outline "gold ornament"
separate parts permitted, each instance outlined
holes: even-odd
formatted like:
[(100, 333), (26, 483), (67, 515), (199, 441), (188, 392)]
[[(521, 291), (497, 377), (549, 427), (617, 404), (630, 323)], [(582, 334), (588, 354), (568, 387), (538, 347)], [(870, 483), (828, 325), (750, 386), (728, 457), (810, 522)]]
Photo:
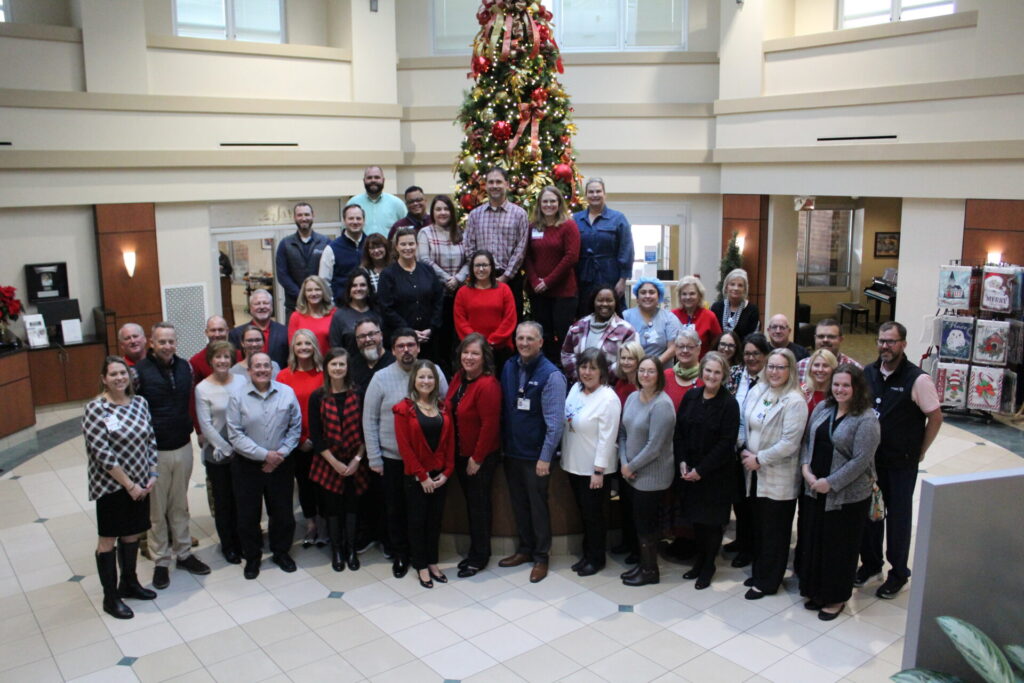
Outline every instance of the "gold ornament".
[(492, 122), (496, 117), (495, 111), (491, 108), (488, 107), (481, 112), (479, 116), (480, 120), (486, 123)]
[(477, 164), (475, 158), (471, 155), (467, 155), (460, 161), (460, 170), (467, 175), (471, 175), (477, 170)]

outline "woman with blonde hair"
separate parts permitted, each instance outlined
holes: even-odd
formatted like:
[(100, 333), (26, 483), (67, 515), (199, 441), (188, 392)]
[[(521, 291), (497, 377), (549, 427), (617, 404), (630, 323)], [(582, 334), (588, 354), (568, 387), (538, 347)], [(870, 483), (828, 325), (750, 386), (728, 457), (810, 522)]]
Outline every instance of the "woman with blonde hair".
[(760, 326), (759, 311), (756, 305), (749, 301), (749, 282), (747, 272), (741, 268), (736, 268), (729, 272), (723, 280), (721, 293), (722, 299), (713, 303), (710, 310), (714, 313), (723, 331), (735, 331), (742, 340), (748, 334), (758, 331)]
[(613, 387), (624, 407), (627, 397), (639, 388), (637, 374), (639, 363), (646, 355), (643, 347), (638, 340), (634, 339), (620, 345), (618, 359), (613, 375), (615, 380)]
[(318, 344), (321, 355), (329, 348), (329, 336), (331, 323), (335, 309), (333, 302), (331, 288), (325, 280), (317, 275), (311, 275), (302, 282), (294, 311), (288, 321), (288, 336), (289, 342), (298, 329), (306, 329), (313, 333)]
[(679, 307), (671, 311), (682, 325), (684, 330), (691, 329), (696, 332), (700, 340), (700, 346), (699, 359), (710, 349), (712, 343), (722, 332), (717, 316), (704, 306), (706, 290), (700, 279), (692, 275), (687, 275), (680, 280), (676, 290)]
[(827, 397), (831, 384), (832, 375), (838, 364), (836, 357), (830, 350), (822, 348), (816, 350), (810, 355), (807, 365), (807, 371), (802, 388), (807, 401), (809, 414), (816, 406)]

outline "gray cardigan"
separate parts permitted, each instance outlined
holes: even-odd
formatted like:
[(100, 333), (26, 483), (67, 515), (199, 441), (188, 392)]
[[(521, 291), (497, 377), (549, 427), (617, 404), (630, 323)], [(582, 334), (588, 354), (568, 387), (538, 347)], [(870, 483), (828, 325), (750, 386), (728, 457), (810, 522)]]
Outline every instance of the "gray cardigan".
[(638, 491), (660, 491), (668, 488), (672, 483), (675, 470), (673, 448), (673, 439), (676, 416), (671, 399), (665, 392), (661, 392), (648, 404), (640, 400), (640, 391), (630, 393), (624, 406), (619, 429), (619, 460), (622, 465), (628, 465), (637, 477), (626, 481)]
[[(835, 429), (832, 438), (834, 447), (830, 472), (826, 478), (832, 490), (826, 495), (826, 511), (838, 510), (844, 504), (862, 501), (870, 495), (876, 477), (874, 461), (874, 455), (880, 439), (880, 427), (874, 412), (869, 409), (858, 415), (847, 414)], [(822, 400), (812, 414), (804, 437), (800, 461), (802, 465), (811, 463), (813, 453), (815, 433), (820, 425), (829, 421), (833, 407)], [(813, 497), (818, 496), (804, 482), (804, 494)]]

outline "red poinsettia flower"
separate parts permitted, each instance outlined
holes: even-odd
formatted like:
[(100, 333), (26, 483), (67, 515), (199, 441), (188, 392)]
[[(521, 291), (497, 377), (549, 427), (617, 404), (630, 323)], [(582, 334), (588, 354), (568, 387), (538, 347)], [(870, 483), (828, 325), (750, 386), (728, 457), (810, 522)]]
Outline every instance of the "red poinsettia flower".
[(0, 288), (0, 319), (5, 320), (15, 320), (22, 310), (22, 303), (15, 297), (16, 289), (11, 286), (4, 286)]

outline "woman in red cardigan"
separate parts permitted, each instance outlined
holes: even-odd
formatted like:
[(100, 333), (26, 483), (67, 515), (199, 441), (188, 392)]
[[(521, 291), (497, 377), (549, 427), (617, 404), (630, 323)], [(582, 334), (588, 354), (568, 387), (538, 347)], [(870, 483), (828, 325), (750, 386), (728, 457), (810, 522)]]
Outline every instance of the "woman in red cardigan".
[(543, 188), (531, 213), (531, 230), (524, 261), (533, 318), (544, 327), (544, 354), (556, 364), (560, 362), (560, 349), (568, 329), (574, 320), (578, 296), (575, 267), (579, 259), (580, 243), (579, 231), (569, 212), (564, 196), (557, 187), (550, 186)]
[(513, 350), (512, 338), (518, 321), (513, 293), (506, 283), (496, 282), (494, 257), (489, 250), (478, 250), (472, 254), (469, 261), (471, 273), (465, 285), (458, 290), (455, 298), (453, 315), (456, 330), (461, 340), (474, 332), (480, 333), (494, 349), (496, 358), (496, 371), (500, 374), (500, 369), (505, 359), (511, 357)]
[(700, 279), (692, 275), (687, 275), (680, 280), (677, 287), (677, 294), (679, 307), (671, 311), (679, 320), (684, 329), (693, 329), (700, 339), (700, 351), (698, 360), (711, 349), (711, 344), (723, 333), (716, 315), (704, 306), (706, 290)]
[(420, 584), (425, 588), (433, 588), (433, 582), (447, 583), (447, 578), (438, 567), (438, 548), (445, 494), (445, 485), (454, 470), (454, 430), (452, 418), (445, 410), (439, 395), (440, 382), (437, 367), (429, 360), (419, 360), (413, 366), (410, 376), (407, 397), (393, 407), (397, 445), (404, 465), (406, 498), (411, 564), (416, 570)]
[(494, 373), (493, 350), (480, 333), (471, 333), (460, 343), (456, 355), (460, 369), (456, 372), (448, 389), (447, 400), (457, 436), (455, 445), (456, 463), (455, 470), (466, 498), (470, 538), (469, 554), (458, 565), (460, 578), (471, 577), (486, 567), (491, 554), (492, 484), (500, 446), (500, 420), (502, 397), (500, 385)]

